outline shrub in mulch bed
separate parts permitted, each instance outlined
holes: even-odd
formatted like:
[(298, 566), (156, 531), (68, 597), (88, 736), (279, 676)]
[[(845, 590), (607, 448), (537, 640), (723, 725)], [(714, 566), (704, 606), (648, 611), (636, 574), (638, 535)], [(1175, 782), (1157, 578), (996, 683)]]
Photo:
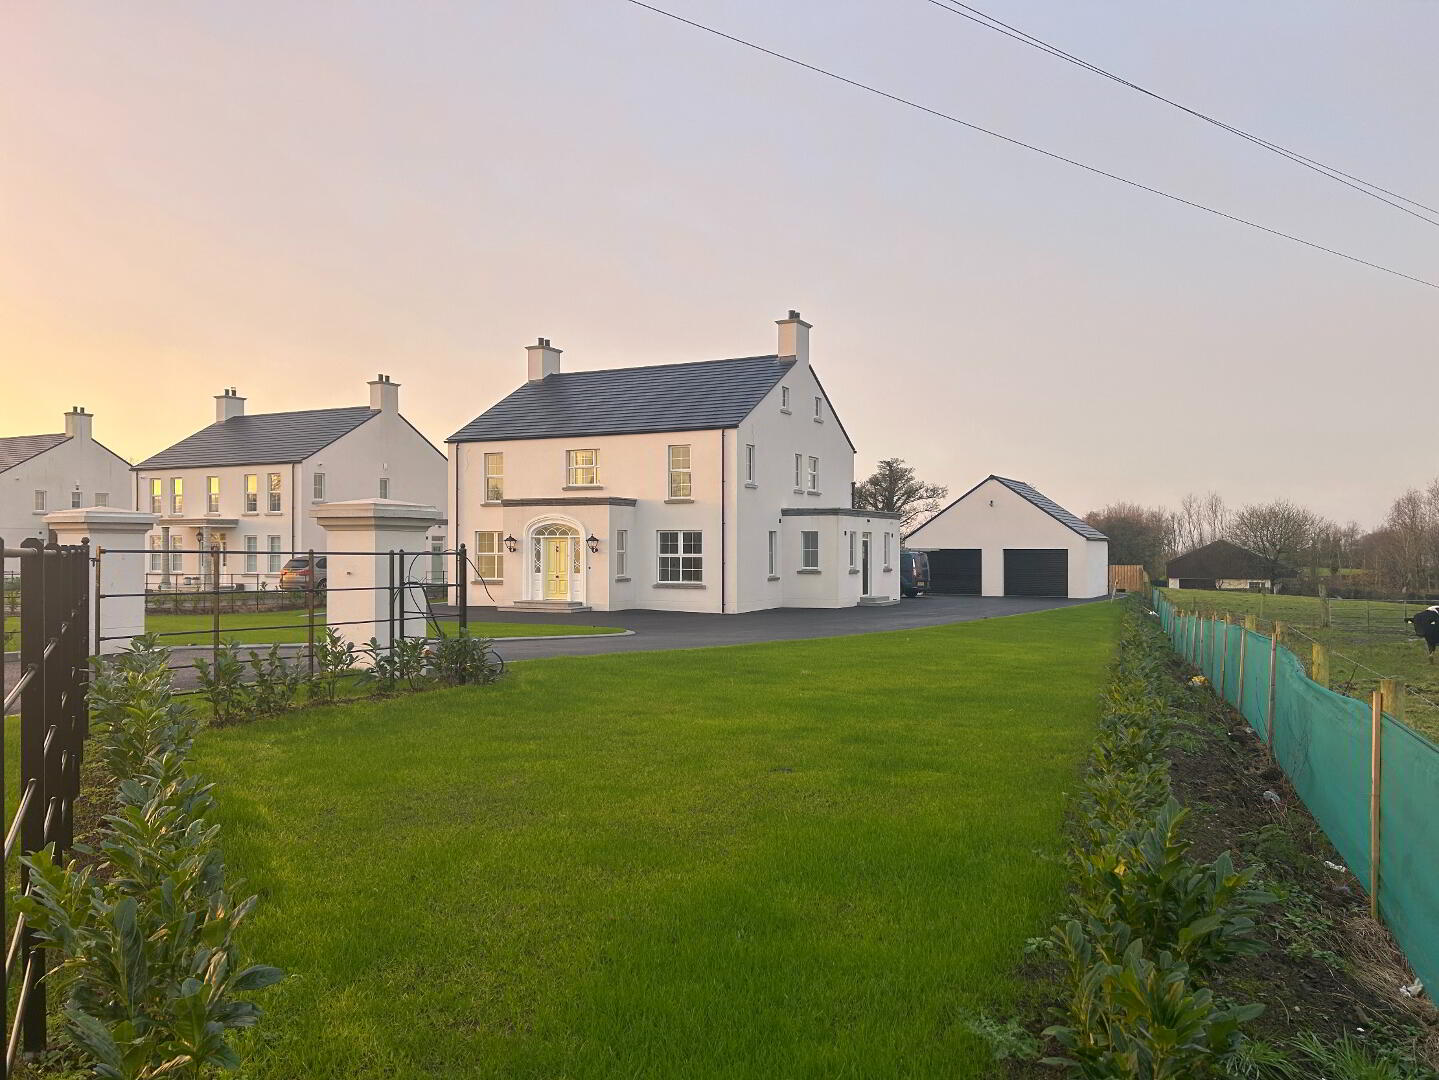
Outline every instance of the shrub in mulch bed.
[(1242, 720), (1192, 677), (1137, 598), (1130, 603), (1092, 757), (1079, 786), (1072, 816), (1072, 886), (1065, 915), (1049, 938), (1032, 941), (1024, 972), (1051, 990), (1044, 1013), (999, 1024), (986, 1020), (996, 1056), (1009, 1076), (1072, 1075), (1098, 1080), (1223, 1077), (1264, 1079), (1411, 1080), (1439, 1075), (1439, 1023), (1386, 932), (1368, 918), (1367, 899)]

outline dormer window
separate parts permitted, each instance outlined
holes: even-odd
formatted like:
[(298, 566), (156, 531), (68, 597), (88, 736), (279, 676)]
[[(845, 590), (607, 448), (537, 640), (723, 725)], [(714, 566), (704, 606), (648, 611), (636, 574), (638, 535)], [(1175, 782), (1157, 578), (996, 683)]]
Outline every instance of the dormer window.
[(566, 485), (572, 487), (589, 487), (598, 486), (598, 449), (567, 450), (566, 473)]
[(781, 386), (781, 412), (790, 412), (790, 389), (786, 386)]

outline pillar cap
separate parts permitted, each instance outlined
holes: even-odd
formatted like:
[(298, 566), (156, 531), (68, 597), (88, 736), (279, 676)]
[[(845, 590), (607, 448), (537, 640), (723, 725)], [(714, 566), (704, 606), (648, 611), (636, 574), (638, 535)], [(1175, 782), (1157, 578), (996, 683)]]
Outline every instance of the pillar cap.
[(377, 498), (326, 503), (312, 510), (312, 517), (323, 527), (330, 530), (407, 529), (423, 532), (441, 522), (444, 516), (438, 508), (432, 505)]
[(42, 519), (49, 528), (59, 533), (64, 532), (101, 530), (111, 532), (148, 533), (159, 519), (157, 515), (119, 508), (91, 507), (57, 510), (44, 515)]

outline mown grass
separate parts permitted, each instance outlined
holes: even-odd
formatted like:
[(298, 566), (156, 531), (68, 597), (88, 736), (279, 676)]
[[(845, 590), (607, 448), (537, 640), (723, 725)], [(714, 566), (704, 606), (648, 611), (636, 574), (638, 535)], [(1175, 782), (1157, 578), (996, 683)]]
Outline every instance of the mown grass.
[(702, 650), (539, 660), (514, 665), (501, 684), (317, 709), (202, 735), (196, 766), (217, 783), (228, 861), (263, 896), (246, 942), (255, 959), (283, 966), (292, 976), (266, 995), (267, 1018), (245, 1045), (250, 1080), (405, 1077), (608, 1078), (989, 1077), (996, 1068), (961, 1019), (966, 1008), (1007, 1009), (1024, 991), (1012, 971), (1024, 939), (1045, 930), (1061, 898), (1064, 795), (1092, 736), (1121, 613), (1114, 605), (1092, 605), (920, 631)]
[[(306, 612), (270, 612), (221, 614), (221, 640), (234, 640), (244, 644), (287, 644), (304, 643), (307, 639)], [(213, 623), (210, 615), (167, 615), (151, 614), (146, 619), (146, 631), (165, 634), (160, 640), (163, 645), (208, 645), (212, 642)], [(621, 628), (589, 626), (573, 624), (533, 624), (490, 622), (470, 622), (469, 633), (475, 637), (503, 638), (521, 636), (550, 636), (570, 634), (604, 634), (621, 632)], [(445, 619), (438, 624), (445, 634), (451, 636), (458, 632), (458, 623)], [(316, 620), (316, 635), (323, 632), (325, 613), (320, 611)], [(282, 630), (250, 629), (276, 626), (290, 627)], [(418, 628), (418, 619), (413, 625)]]
[(1276, 619), (1292, 629), (1285, 634), (1284, 643), (1312, 673), (1313, 641), (1329, 648), (1332, 689), (1368, 701), (1382, 678), (1399, 678), (1410, 692), (1406, 699), (1405, 721), (1431, 739), (1439, 740), (1439, 665), (1431, 664), (1426, 646), (1403, 620), (1422, 605), (1354, 600), (1331, 600), (1326, 627), (1321, 601), (1315, 597), (1273, 596), (1241, 592), (1164, 589), (1167, 599), (1185, 610), (1259, 616), (1260, 630), (1270, 632)]
[[(306, 612), (302, 611), (224, 613), (221, 617), (222, 640), (233, 640), (243, 644), (299, 644), (307, 641)], [(190, 645), (208, 645), (212, 642), (213, 624), (211, 615), (149, 614), (146, 619), (146, 631), (164, 635), (160, 643), (167, 646)], [(472, 636), (494, 638), (621, 633), (623, 628), (569, 624), (535, 624), (471, 621), (468, 628)], [(18, 617), (6, 617), (5, 628), (7, 635), (14, 634), (13, 639), (7, 638), (6, 649), (18, 649)], [(458, 623), (447, 618), (438, 624), (445, 634), (450, 637), (458, 632)], [(317, 634), (323, 631), (325, 614), (322, 610), (316, 617)], [(270, 631), (264, 627), (286, 627)]]

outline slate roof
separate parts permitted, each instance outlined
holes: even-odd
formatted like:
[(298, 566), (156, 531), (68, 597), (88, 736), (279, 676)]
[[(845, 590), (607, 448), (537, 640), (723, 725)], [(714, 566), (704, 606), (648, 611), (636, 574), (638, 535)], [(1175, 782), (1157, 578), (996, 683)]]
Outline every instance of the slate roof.
[(988, 479), (994, 479), (1088, 540), (1108, 540), (1107, 536), (1074, 514), (1053, 501), (1025, 482), (993, 475)]
[(367, 405), (280, 413), (245, 415), (214, 423), (136, 465), (134, 469), (210, 467), (301, 462), (379, 413)]
[(905, 537), (906, 541), (938, 519), (947, 511), (991, 480), (998, 482), (1050, 516), (1086, 539), (1100, 541), (1109, 538), (1074, 514), (1053, 501), (1025, 482), (991, 474), (966, 492)]
[(61, 433), (10, 437), (0, 438), (0, 471), (4, 471), (21, 463), (66, 441), (71, 436)]
[(768, 356), (553, 374), (540, 381), (527, 382), (448, 438), (447, 442), (592, 436), (727, 428), (737, 426), (791, 369), (795, 361)]

